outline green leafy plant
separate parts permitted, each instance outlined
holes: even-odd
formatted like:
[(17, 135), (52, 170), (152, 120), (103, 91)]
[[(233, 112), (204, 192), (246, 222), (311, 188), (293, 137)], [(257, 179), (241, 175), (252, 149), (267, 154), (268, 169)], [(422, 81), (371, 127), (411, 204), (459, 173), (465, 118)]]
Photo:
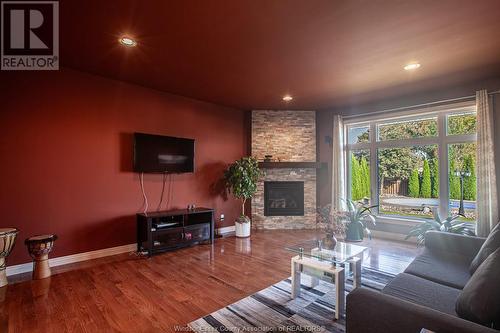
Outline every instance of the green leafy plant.
[(429, 163), (427, 159), (424, 161), (422, 175), (422, 180), (420, 188), (420, 197), (423, 198), (430, 198), (431, 196), (431, 175)]
[(475, 174), (475, 163), (473, 158), (471, 155), (467, 155), (464, 160), (464, 165), (463, 167), (464, 171), (469, 172), (470, 176), (464, 178), (464, 200), (476, 200), (476, 190), (477, 182)]
[(418, 245), (422, 245), (425, 240), (425, 234), (429, 231), (433, 230), (438, 231), (473, 236), (475, 236), (475, 232), (470, 228), (469, 224), (460, 220), (459, 221), (460, 215), (454, 215), (442, 220), (437, 212), (438, 211), (434, 211), (434, 220), (427, 220), (413, 227), (409, 232), (405, 239), (408, 239), (412, 237), (416, 237)]
[(375, 225), (376, 221), (375, 217), (370, 210), (378, 206), (369, 206), (364, 203), (354, 201), (354, 200), (346, 199), (348, 200), (343, 200), (346, 204), (347, 209), (346, 214), (346, 240), (351, 241), (359, 241), (363, 239), (365, 231), (371, 240), (371, 232), (368, 227), (368, 223)]
[(362, 198), (363, 197), (362, 190), (363, 192), (362, 185), (362, 177), (361, 173), (360, 166), (358, 159), (352, 153), (351, 158), (351, 173), (352, 191), (351, 196), (352, 194), (353, 199), (358, 200)]
[(360, 168), (362, 176), (362, 180), (363, 188), (362, 193), (363, 197), (369, 197), (370, 195), (370, 172), (367, 160), (366, 160), (365, 156), (362, 156), (360, 163)]
[(438, 159), (434, 159), (432, 163), (431, 168), (431, 197), (434, 198), (438, 198), (439, 196), (439, 164)]
[(460, 181), (459, 177), (455, 175), (456, 165), (455, 161), (451, 159), (450, 163), (449, 174), (450, 183), (449, 187), (450, 197), (452, 199), (460, 199)]
[(414, 169), (411, 173), (408, 186), (409, 194), (410, 197), (419, 197), (420, 191), (420, 183), (418, 170)]
[(257, 183), (261, 175), (261, 171), (258, 166), (258, 161), (253, 157), (244, 157), (229, 165), (224, 174), (225, 185), (229, 193), (233, 193), (233, 196), (241, 200), (242, 204), (242, 212), (240, 222), (249, 222), (249, 218), (245, 214), (245, 202), (254, 195), (257, 189)]
[(351, 154), (351, 196), (353, 200), (360, 200), (366, 197), (370, 197), (370, 174), (368, 162), (365, 156), (356, 156), (355, 154)]

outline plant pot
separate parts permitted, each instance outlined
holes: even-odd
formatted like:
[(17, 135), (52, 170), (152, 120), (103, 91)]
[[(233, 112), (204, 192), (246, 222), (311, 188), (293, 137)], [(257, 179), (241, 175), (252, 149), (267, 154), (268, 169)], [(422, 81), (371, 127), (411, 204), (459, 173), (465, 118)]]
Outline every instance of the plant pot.
[(247, 217), (240, 217), (239, 219), (235, 221), (235, 231), (236, 237), (245, 238), (250, 236), (251, 230), (251, 223), (249, 218)]
[(354, 242), (360, 242), (363, 240), (364, 236), (364, 232), (361, 226), (352, 223), (348, 225), (346, 232), (346, 236), (345, 240), (347, 241)]

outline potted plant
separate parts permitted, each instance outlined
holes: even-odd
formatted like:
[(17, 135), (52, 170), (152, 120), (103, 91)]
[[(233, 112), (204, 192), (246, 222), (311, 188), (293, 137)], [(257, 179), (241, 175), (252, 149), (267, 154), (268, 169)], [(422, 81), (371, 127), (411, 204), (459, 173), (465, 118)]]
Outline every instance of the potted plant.
[(441, 219), (436, 209), (433, 213), (434, 217), (434, 220), (427, 220), (413, 227), (409, 232), (405, 239), (408, 239), (412, 237), (416, 237), (417, 241), (417, 245), (423, 245), (425, 239), (425, 235), (427, 231), (433, 230), (472, 236), (476, 235), (474, 231), (468, 223), (458, 220), (462, 215), (454, 215), (450, 216), (443, 220)]
[(324, 236), (322, 240), (324, 247), (328, 249), (334, 249), (337, 242), (337, 237), (345, 236), (345, 225), (344, 220), (346, 215), (332, 208), (331, 204), (329, 204), (324, 206), (317, 209), (316, 220), (317, 225), (320, 230), (324, 231)]
[(248, 198), (249, 199), (254, 195), (257, 189), (257, 183), (261, 175), (261, 172), (258, 166), (258, 161), (252, 157), (243, 157), (230, 165), (224, 173), (225, 184), (228, 191), (233, 194), (233, 196), (241, 200), (242, 206), (242, 212), (240, 217), (235, 222), (236, 237), (250, 237), (250, 225), (251, 227), (250, 219), (245, 214), (245, 204)]
[(357, 202), (349, 199), (345, 200), (347, 208), (346, 215), (346, 241), (358, 242), (363, 240), (365, 231), (371, 240), (371, 233), (368, 227), (368, 223), (376, 224), (376, 220), (374, 215), (372, 214), (371, 209), (378, 206), (369, 206), (365, 203)]

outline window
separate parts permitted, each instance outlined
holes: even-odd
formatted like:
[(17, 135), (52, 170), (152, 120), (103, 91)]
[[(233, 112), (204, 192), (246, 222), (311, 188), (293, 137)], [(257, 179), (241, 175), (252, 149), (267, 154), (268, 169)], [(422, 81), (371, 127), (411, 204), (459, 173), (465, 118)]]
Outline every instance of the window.
[[(461, 213), (468, 220), (474, 221), (476, 218), (476, 175), (475, 168), (476, 142), (469, 143), (448, 144), (449, 176), (449, 211), (453, 214), (457, 214)], [(462, 204), (462, 212), (460, 212), (461, 197), (463, 199)]]
[(349, 127), (348, 134), (348, 143), (353, 144), (367, 142), (369, 142), (369, 126), (361, 126), (357, 127), (353, 126), (354, 127)]
[(419, 119), (392, 121), (385, 122), (377, 125), (378, 141), (397, 140), (427, 137), (433, 137), (437, 136), (437, 117)]
[(368, 117), (347, 119), (345, 123), (348, 184), (347, 189), (348, 196), (352, 199), (369, 201), (373, 205), (378, 205), (377, 212), (379, 216), (395, 216), (399, 218), (418, 219), (433, 218), (433, 211), (438, 210), (442, 216), (462, 213), (462, 219), (469, 221), (476, 221), (476, 114), (474, 105), (461, 104), (446, 107), (413, 111), (412, 113), (404, 113), (385, 118)]
[(397, 148), (385, 148), (377, 149), (378, 176), (381, 184), (378, 197), (379, 207), (379, 213), (387, 215), (397, 215), (427, 218), (432, 216), (432, 208), (439, 205), (439, 189), (437, 188), (439, 176), (438, 165), (438, 149), (437, 145), (427, 145), (423, 146), (412, 146)]

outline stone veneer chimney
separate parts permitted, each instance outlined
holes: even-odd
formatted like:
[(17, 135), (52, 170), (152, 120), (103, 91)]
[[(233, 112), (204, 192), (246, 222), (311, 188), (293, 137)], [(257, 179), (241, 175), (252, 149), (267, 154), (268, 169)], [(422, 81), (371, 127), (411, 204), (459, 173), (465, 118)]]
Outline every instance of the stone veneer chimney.
[[(257, 192), (252, 200), (252, 218), (253, 226), (259, 229), (293, 229), (314, 228), (316, 221), (316, 168), (270, 168), (263, 169), (264, 175), (263, 179), (259, 182)], [(253, 156), (262, 161), (265, 155), (273, 155), (273, 161), (288, 162), (316, 162), (316, 111), (280, 111), (254, 110), (252, 114), (252, 138), (251, 147)], [(304, 216), (265, 216), (264, 211), (264, 181), (304, 181)]]

